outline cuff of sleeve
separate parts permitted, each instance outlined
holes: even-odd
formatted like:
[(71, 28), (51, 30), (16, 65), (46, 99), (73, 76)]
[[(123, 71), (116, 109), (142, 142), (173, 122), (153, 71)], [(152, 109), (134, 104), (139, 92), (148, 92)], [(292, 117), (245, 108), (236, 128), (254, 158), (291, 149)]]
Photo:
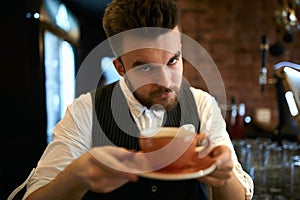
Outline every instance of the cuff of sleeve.
[(253, 197), (254, 190), (254, 186), (252, 178), (243, 170), (240, 164), (237, 164), (234, 169), (234, 172), (237, 177), (241, 183), (244, 187), (245, 188), (246, 200), (251, 200)]

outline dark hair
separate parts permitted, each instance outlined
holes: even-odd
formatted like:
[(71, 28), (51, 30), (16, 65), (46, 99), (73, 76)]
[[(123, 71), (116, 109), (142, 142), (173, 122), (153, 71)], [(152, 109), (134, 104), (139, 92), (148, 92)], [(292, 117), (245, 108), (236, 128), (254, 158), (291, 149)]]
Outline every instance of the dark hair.
[(108, 38), (113, 36), (124, 31), (137, 28), (150, 27), (156, 27), (169, 29), (173, 29), (179, 25), (179, 10), (177, 4), (175, 0), (113, 0), (107, 7), (104, 14), (103, 21), (103, 27)]

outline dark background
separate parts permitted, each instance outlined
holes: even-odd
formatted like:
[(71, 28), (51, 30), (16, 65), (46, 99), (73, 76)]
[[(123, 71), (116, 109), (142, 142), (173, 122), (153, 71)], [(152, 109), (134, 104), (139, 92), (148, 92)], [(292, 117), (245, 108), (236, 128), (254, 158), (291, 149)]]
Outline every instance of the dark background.
[[(43, 68), (40, 62), (39, 45), (38, 41), (40, 24), (38, 19), (30, 18), (25, 18), (26, 13), (32, 13), (39, 12), (41, 0), (23, 0), (21, 1), (6, 1), (1, 12), (1, 57), (0, 61), (1, 65), (1, 103), (2, 107), (1, 112), (2, 117), (0, 139), (0, 199), (6, 199), (11, 192), (26, 179), (32, 169), (36, 166), (37, 162), (46, 146), (46, 122), (44, 80), (44, 73)], [(101, 20), (104, 8), (108, 1), (104, 0), (99, 1), (95, 0), (63, 0), (77, 18), (80, 24), (81, 37), (79, 42), (76, 46), (76, 64), (78, 68), (85, 57), (95, 46), (106, 38), (102, 29)], [(20, 195), (15, 199), (21, 199)]]

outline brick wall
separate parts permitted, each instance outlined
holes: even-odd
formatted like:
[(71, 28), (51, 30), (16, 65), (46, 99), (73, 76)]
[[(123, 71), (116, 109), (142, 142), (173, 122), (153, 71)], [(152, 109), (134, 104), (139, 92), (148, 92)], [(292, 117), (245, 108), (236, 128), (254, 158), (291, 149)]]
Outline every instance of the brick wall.
[[(267, 35), (270, 45), (278, 41), (284, 45), (285, 53), (279, 56), (268, 54), (267, 66), (268, 72), (268, 77), (272, 79), (272, 69), (274, 64), (281, 61), (287, 61), (300, 63), (300, 34), (298, 33), (292, 42), (287, 42), (283, 41), (284, 29), (275, 24), (274, 11), (279, 5), (273, 0), (254, 0), (250, 1), (236, 0), (179, 0), (181, 12), (181, 18), (182, 32), (198, 42), (207, 52), (210, 55), (221, 75), (225, 88), (227, 103), (230, 103), (231, 96), (235, 96), (238, 104), (242, 102), (246, 104), (246, 113), (252, 116), (255, 109), (261, 107), (271, 108), (272, 112), (272, 120), (273, 124), (277, 124), (278, 116), (276, 93), (274, 85), (267, 85), (264, 92), (260, 92), (260, 87), (258, 83), (258, 77), (261, 66), (261, 59), (260, 42), (263, 35)], [(185, 62), (185, 76), (193, 86), (208, 90), (207, 85), (215, 80), (215, 73), (211, 73), (207, 79), (210, 82), (205, 81), (192, 64)], [(191, 52), (195, 58), (200, 57), (196, 52)], [(214, 91), (208, 91), (218, 94), (218, 88), (213, 88)], [(300, 19), (300, 10), (298, 15)]]

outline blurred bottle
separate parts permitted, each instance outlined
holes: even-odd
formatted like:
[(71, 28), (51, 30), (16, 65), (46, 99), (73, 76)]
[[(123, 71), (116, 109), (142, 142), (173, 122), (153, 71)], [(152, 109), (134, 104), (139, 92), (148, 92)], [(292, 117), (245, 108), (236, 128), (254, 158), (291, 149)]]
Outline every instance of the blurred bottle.
[(245, 124), (244, 120), (245, 120), (246, 107), (244, 103), (241, 103), (237, 106), (234, 99), (233, 98), (232, 103), (231, 119), (230, 123), (231, 129), (229, 134), (230, 134), (231, 139), (244, 139), (245, 137)]
[(236, 123), (236, 119), (238, 111), (238, 106), (237, 108), (235, 97), (232, 97), (231, 100), (231, 111), (230, 122), (230, 126), (233, 127)]

